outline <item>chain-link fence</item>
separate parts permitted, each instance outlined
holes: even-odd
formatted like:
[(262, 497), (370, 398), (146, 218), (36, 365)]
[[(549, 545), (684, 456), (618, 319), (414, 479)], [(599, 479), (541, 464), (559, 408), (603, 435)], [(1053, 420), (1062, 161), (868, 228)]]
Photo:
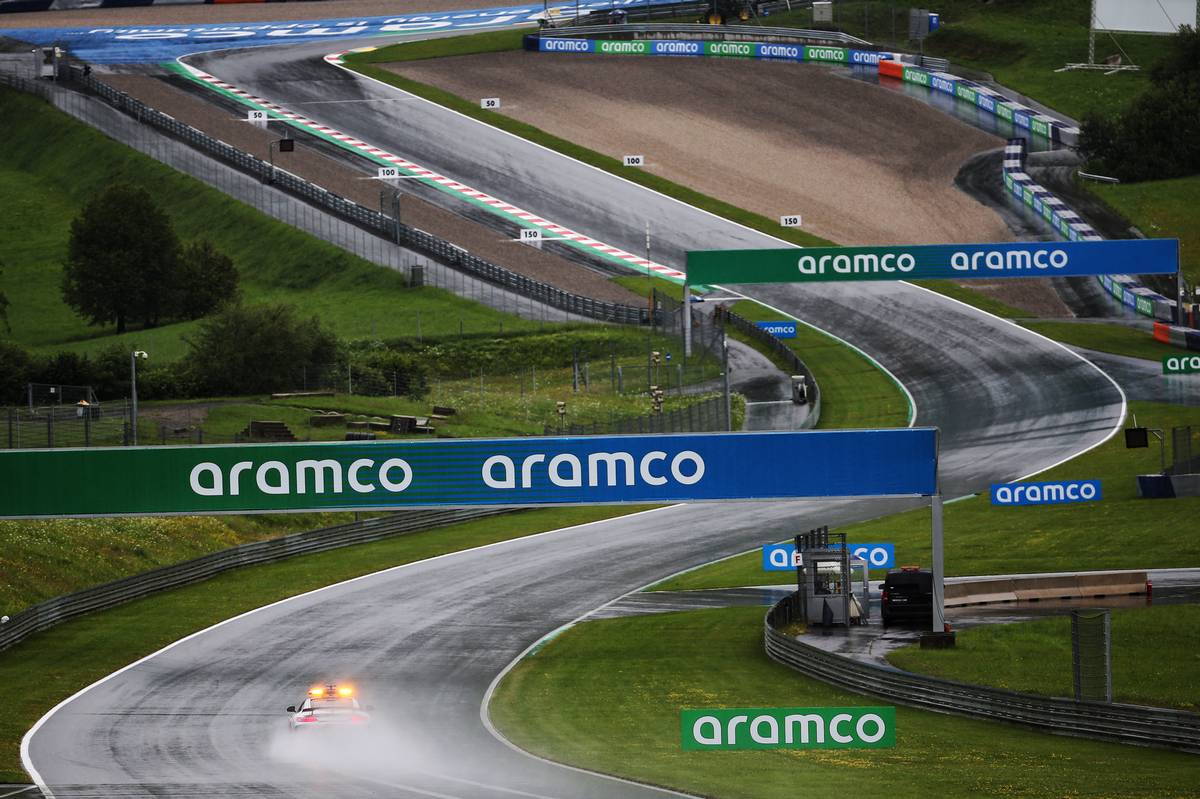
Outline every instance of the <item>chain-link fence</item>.
[(607, 421), (598, 420), (583, 424), (568, 423), (565, 416), (561, 418), (559, 426), (548, 425), (544, 429), (544, 435), (584, 435), (700, 432), (724, 431), (730, 429), (729, 408), (723, 396), (716, 395), (671, 411), (653, 413), (634, 417), (614, 418)]
[(94, 402), (86, 406), (67, 404), (0, 408), (0, 422), (3, 426), (0, 447), (12, 449), (106, 446), (121, 446), (129, 443), (129, 405), (122, 401), (102, 404)]
[(1171, 473), (1176, 475), (1200, 473), (1200, 426), (1179, 426), (1172, 429), (1172, 450), (1173, 462)]
[(1111, 657), (1111, 613), (1104, 609), (1091, 610), (1072, 610), (1071, 615), (1071, 632), (1074, 686), (1075, 700), (1113, 702)]
[(90, 405), (97, 405), (97, 399), (92, 386), (58, 384), (28, 383), (25, 390), (27, 408), (31, 413), (38, 408), (85, 404)]

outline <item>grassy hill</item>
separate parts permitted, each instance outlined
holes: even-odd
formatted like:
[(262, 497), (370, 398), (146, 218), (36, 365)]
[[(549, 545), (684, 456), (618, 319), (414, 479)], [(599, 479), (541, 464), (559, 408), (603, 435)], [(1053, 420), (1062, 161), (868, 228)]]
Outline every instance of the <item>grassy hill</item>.
[(414, 335), (419, 312), (423, 336), (457, 334), (461, 319), (464, 332), (534, 329), (539, 326), (431, 287), (408, 288), (400, 274), (368, 262), (254, 210), (71, 119), (39, 99), (0, 89), (0, 118), (4, 119), (4, 147), (0, 149), (0, 196), (4, 197), (4, 213), (0, 215), (0, 288), (8, 295), (11, 339), (36, 351), (95, 352), (117, 342), (149, 351), (158, 360), (173, 360), (185, 352), (184, 338), (196, 328), (193, 321), (115, 335), (113, 327), (91, 327), (62, 302), (59, 287), (71, 220), (85, 202), (106, 185), (121, 181), (147, 187), (170, 216), (183, 241), (203, 235), (232, 257), (240, 272), (245, 302), (269, 301), (296, 304), (305, 315), (318, 314), (341, 338), (393, 338)]

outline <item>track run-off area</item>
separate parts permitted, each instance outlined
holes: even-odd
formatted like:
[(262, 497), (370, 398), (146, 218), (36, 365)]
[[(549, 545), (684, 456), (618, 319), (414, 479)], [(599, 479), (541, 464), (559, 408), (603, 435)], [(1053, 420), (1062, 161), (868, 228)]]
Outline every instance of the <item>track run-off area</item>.
[[(821, 525), (841, 525), (907, 509), (910, 500), (679, 505), (444, 555), (320, 589), (247, 613), (184, 639), (72, 696), (40, 721), (23, 742), (23, 765), (53, 795), (146, 796), (234, 795), (308, 797), (533, 797), (540, 799), (668, 796), (671, 792), (566, 768), (528, 756), (501, 740), (486, 722), (486, 698), (499, 674), (544, 635), (665, 576)], [(444, 16), (329, 20), (294, 28), (204, 25), (135, 38), (111, 30), (80, 35), (72, 51), (97, 63), (155, 62), (175, 58), (236, 96), (253, 97), (334, 133), (370, 154), (385, 153), (438, 176), (620, 253), (640, 253), (647, 223), (654, 232), (653, 266), (681, 270), (687, 250), (784, 247), (783, 241), (723, 219), (354, 72), (326, 58), (351, 40), (526, 23), (543, 10), (541, 4)], [(1009, 322), (916, 285), (861, 283), (727, 287), (831, 334), (864, 352), (902, 386), (911, 404), (910, 424), (941, 429), (940, 490), (950, 499), (1056, 466), (1110, 439), (1125, 421), (1126, 397), (1115, 381), (1081, 354)], [(325, 752), (285, 746), (281, 712), (299, 686), (329, 673), (350, 674), (379, 710), (380, 727), (370, 740)], [(61, 32), (43, 31), (40, 42), (69, 41)]]

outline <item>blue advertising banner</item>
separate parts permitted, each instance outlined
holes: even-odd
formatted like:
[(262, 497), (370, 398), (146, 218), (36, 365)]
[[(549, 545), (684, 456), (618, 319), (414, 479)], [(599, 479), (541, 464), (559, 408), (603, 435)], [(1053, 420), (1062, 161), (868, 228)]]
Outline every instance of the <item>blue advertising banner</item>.
[(784, 339), (793, 339), (797, 337), (797, 323), (793, 321), (756, 321), (756, 326), (777, 338)]
[(837, 281), (1081, 276), (1111, 274), (1175, 274), (1179, 266), (1177, 239), (1132, 239), (1126, 240), (1032, 242), (864, 247), (842, 247), (693, 251), (687, 253), (687, 280), (693, 285)]
[[(893, 568), (895, 564), (895, 545), (890, 543), (871, 543), (855, 544), (849, 544), (852, 557), (865, 561), (870, 568)], [(796, 551), (795, 544), (784, 544), (765, 545), (762, 550), (763, 571), (793, 571), (799, 565), (796, 561)]]
[(0, 451), (0, 517), (23, 517), (388, 509), (427, 506), (596, 504), (865, 496), (928, 495), (936, 490), (937, 443), (934, 429), (558, 437), (287, 444), (27, 450)]
[(993, 484), (991, 488), (991, 501), (993, 505), (1010, 506), (1061, 504), (1097, 501), (1102, 500), (1101, 480), (1082, 480), (1080, 481), (1063, 481)]
[(764, 571), (793, 571), (800, 565), (797, 561), (795, 544), (779, 544), (765, 545), (762, 549), (762, 567)]

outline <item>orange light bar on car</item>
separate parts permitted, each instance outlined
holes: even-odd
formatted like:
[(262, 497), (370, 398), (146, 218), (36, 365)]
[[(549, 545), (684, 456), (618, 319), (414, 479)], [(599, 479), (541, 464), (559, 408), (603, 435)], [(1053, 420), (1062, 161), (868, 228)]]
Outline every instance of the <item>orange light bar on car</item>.
[(351, 697), (353, 694), (353, 689), (350, 687), (338, 687), (337, 692), (338, 696), (343, 697)]
[(325, 694), (325, 689), (320, 687), (317, 687), (309, 689), (308, 693), (310, 697), (317, 698), (323, 697)]

